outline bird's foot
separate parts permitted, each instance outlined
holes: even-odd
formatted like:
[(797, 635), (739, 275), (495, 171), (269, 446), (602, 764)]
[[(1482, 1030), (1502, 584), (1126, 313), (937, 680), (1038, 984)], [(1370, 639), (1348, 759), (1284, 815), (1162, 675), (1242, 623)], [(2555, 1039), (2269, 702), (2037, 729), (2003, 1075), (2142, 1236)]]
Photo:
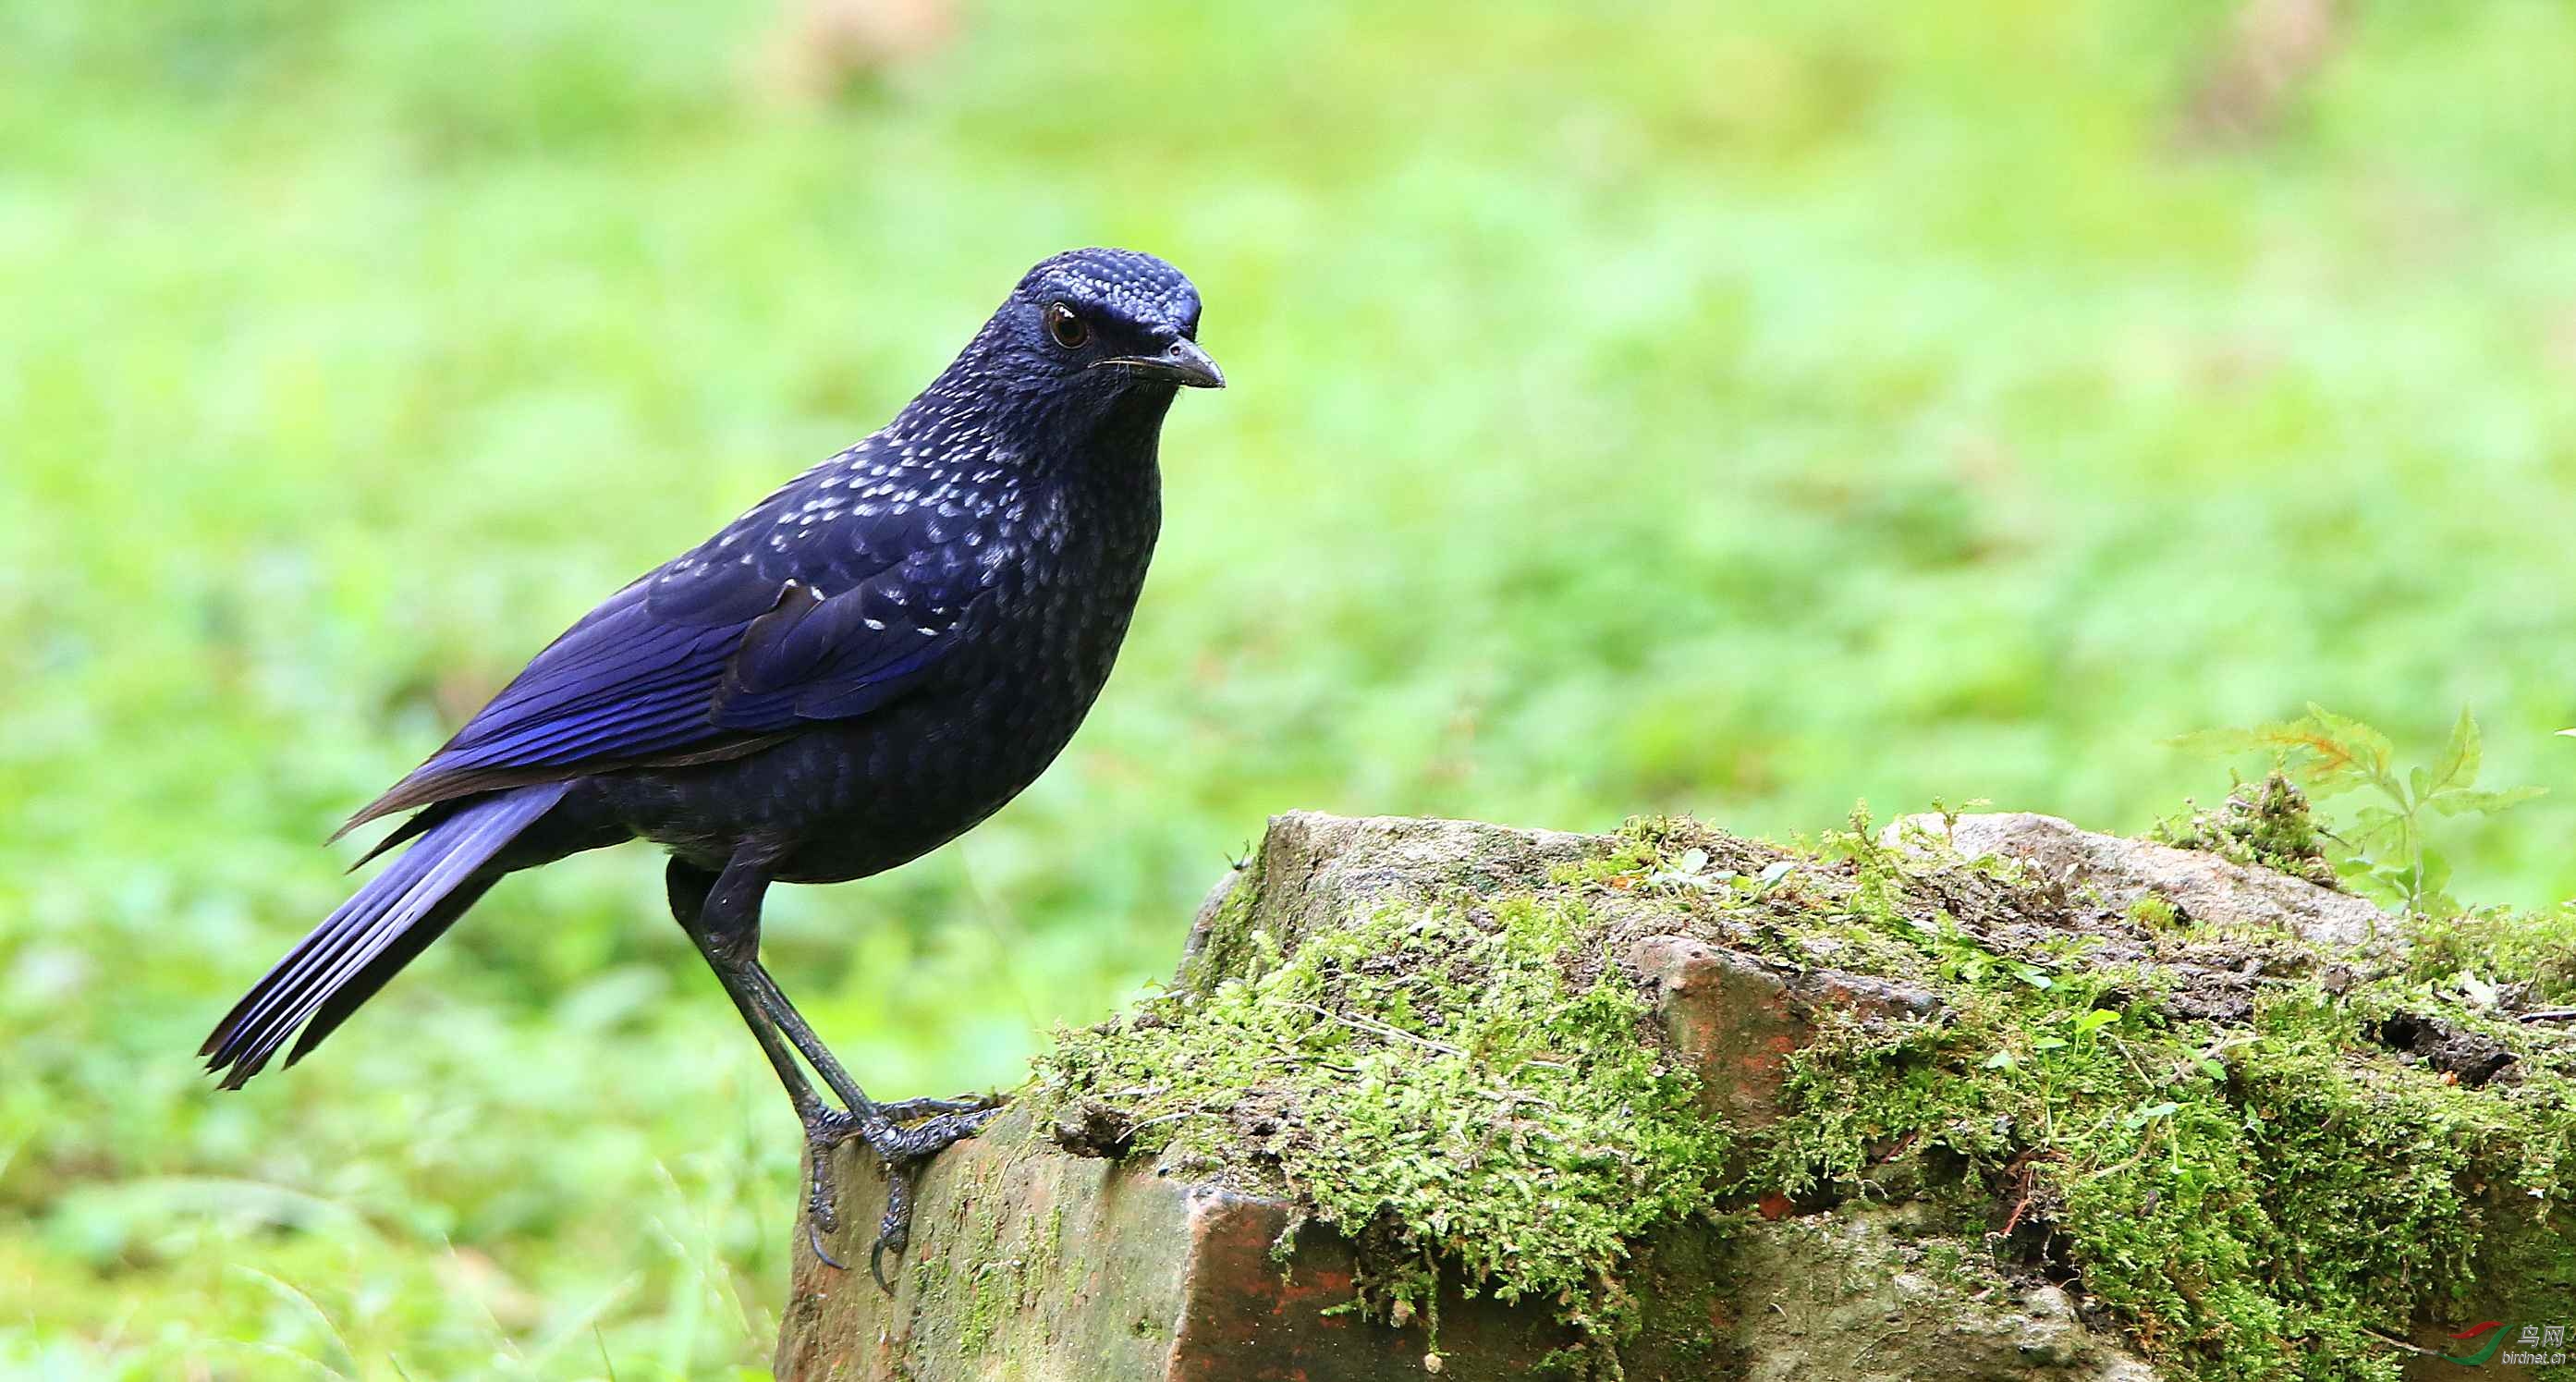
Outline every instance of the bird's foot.
[(829, 1179), (829, 1153), (842, 1142), (859, 1139), (880, 1157), (888, 1181), (887, 1204), (870, 1256), (870, 1273), (882, 1289), (893, 1290), (883, 1264), (888, 1253), (900, 1257), (908, 1245), (914, 1183), (923, 1165), (943, 1149), (975, 1134), (1007, 1101), (1005, 1096), (991, 1093), (947, 1099), (924, 1098), (874, 1106), (877, 1117), (871, 1120), (836, 1108), (820, 1108), (807, 1121), (806, 1133), (809, 1151), (809, 1238), (817, 1259), (837, 1269), (847, 1269), (824, 1248), (824, 1236), (837, 1232), (838, 1222)]
[(889, 1121), (899, 1125), (917, 1123), (939, 1115), (977, 1112), (997, 1109), (1008, 1103), (1008, 1096), (993, 1091), (947, 1098), (919, 1098), (878, 1105), (879, 1109)]

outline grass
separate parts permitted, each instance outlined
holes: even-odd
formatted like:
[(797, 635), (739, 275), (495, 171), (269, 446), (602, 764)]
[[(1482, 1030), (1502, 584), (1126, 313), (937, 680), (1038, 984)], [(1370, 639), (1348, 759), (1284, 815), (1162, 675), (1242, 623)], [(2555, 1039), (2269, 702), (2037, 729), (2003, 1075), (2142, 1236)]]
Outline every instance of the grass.
[[(2133, 830), (2224, 779), (2165, 740), (2325, 703), (2428, 746), (2469, 703), (2487, 728), (2487, 781), (2564, 783), (2576, 655), (2576, 100), (2565, 6), (2367, 7), (2272, 139), (2232, 150), (2179, 143), (2176, 112), (2228, 21), (2215, 2), (2064, 7), (1958, 0), (1895, 23), (1876, 5), (1576, 18), (1553, 7), (977, 5), (953, 44), (821, 107), (783, 99), (758, 74), (775, 15), (739, 6), (232, 4), (18, 0), (0, 28), (0, 1050), (0, 1371), (40, 1376), (709, 1377), (765, 1358), (794, 1196), (792, 1124), (634, 851), (572, 862), (505, 888), (311, 1064), (217, 1099), (186, 1057), (215, 1015), (346, 886), (319, 840), (592, 601), (882, 418), (945, 359), (1026, 262), (1075, 242), (1152, 247), (1194, 274), (1231, 390), (1182, 401), (1167, 437), (1168, 537), (1119, 678), (1059, 769), (967, 842), (881, 881), (779, 896), (770, 934), (783, 979), (856, 1068), (897, 1094), (1014, 1081), (1051, 1021), (1089, 1022), (1168, 965), (1190, 903), (1269, 811), (1435, 812), (1587, 829), (1669, 809), (1776, 835), (1839, 820), (1852, 802), (1982, 798)], [(2460, 895), (2530, 905), (2576, 894), (2565, 790), (2455, 840)]]

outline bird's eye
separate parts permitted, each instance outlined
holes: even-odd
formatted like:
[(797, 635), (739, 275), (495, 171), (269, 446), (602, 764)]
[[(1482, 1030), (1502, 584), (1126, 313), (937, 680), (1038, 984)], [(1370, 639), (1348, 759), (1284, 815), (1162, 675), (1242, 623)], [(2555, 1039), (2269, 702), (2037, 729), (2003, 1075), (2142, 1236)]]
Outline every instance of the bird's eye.
[(1078, 349), (1087, 342), (1090, 333), (1087, 324), (1065, 303), (1057, 302), (1050, 305), (1046, 313), (1046, 325), (1049, 335), (1056, 344), (1067, 350)]

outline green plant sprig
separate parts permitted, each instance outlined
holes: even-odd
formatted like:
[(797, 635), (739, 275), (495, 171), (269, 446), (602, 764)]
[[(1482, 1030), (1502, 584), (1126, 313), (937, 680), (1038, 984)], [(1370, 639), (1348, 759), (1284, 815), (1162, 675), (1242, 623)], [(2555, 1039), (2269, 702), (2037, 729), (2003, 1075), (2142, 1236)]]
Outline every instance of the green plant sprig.
[(2365, 723), (2311, 703), (2300, 718), (2243, 729), (2202, 731), (2176, 740), (2178, 746), (2220, 757), (2263, 751), (2316, 801), (2355, 791), (2374, 791), (2377, 799), (2356, 809), (2342, 833), (2323, 832), (2339, 848), (2335, 872), (2357, 891), (2418, 916), (2445, 917), (2460, 914), (2462, 906), (2447, 890), (2452, 871), (2445, 857), (2426, 842), (2428, 816), (2493, 815), (2545, 793), (2543, 787), (2477, 788), (2483, 741), (2473, 714), (2464, 706), (2441, 755), (2430, 765), (2418, 764), (2400, 773), (2389, 737)]

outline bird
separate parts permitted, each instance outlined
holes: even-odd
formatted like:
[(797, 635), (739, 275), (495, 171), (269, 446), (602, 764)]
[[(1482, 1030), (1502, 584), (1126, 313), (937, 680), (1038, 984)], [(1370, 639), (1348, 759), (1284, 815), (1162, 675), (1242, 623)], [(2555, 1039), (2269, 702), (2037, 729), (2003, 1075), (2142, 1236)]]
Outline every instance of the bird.
[(831, 1150), (856, 1138), (883, 1160), (890, 1194), (869, 1261), (878, 1283), (908, 1245), (912, 1186), (922, 1164), (993, 1117), (1000, 1096), (874, 1101), (800, 1016), (759, 959), (762, 901), (773, 884), (828, 884), (868, 877), (920, 857), (987, 819), (1051, 765), (1103, 689), (1131, 621), (1161, 527), (1161, 426), (1180, 388), (1223, 388), (1224, 374), (1197, 341), (1201, 304), (1191, 280), (1163, 259), (1137, 251), (1090, 247), (1057, 254), (1031, 267), (953, 361), (884, 427), (778, 488), (715, 534), (618, 590), (552, 642), (434, 753), (339, 829), (408, 814), (359, 864), (403, 850), (293, 947), (217, 1024), (199, 1052), (222, 1089), (239, 1089), (294, 1039), (288, 1066), (310, 1052), (506, 875), (639, 838), (665, 849), (668, 904), (771, 1064), (803, 1127), (809, 1154), (809, 1229), (817, 1256), (836, 1224), (824, 1172)]

